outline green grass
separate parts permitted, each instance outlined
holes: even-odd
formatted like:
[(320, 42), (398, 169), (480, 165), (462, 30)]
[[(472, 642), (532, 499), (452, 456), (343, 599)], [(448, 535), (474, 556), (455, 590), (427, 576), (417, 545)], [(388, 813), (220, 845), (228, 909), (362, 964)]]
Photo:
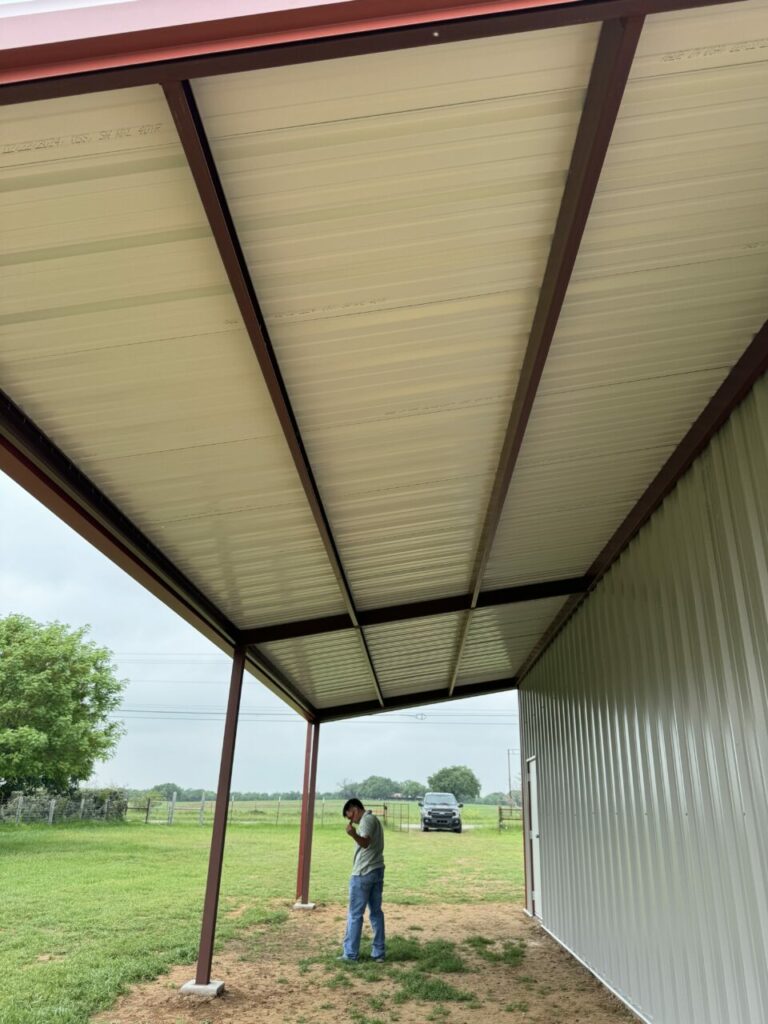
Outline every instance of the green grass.
[(397, 978), (399, 987), (394, 996), (394, 1002), (400, 1003), (410, 1000), (442, 1002), (457, 1002), (478, 1003), (473, 993), (462, 990), (452, 985), (441, 978), (426, 974), (418, 970), (408, 970), (400, 973)]
[[(0, 1020), (5, 1024), (85, 1024), (92, 1013), (110, 1006), (118, 994), (137, 981), (151, 979), (173, 964), (195, 961), (211, 830), (194, 825), (74, 824), (57, 826), (5, 826), (0, 829), (0, 961), (3, 965), (3, 984), (0, 988)], [(523, 886), (521, 831), (480, 829), (458, 835), (387, 831), (386, 903), (415, 903), (521, 900)], [(256, 924), (279, 929), (294, 896), (298, 834), (292, 825), (259, 829), (235, 824), (228, 832), (218, 933), (219, 944)], [(339, 814), (337, 828), (316, 829), (312, 865), (312, 899), (329, 903), (345, 904), (351, 848)], [(448, 954), (427, 943), (436, 959)], [(365, 965), (380, 972), (379, 964)]]
[(523, 940), (514, 940), (501, 943), (500, 948), (496, 948), (496, 943), (482, 936), (473, 936), (463, 941), (480, 957), (490, 962), (504, 963), (510, 966), (518, 966), (525, 957), (525, 944)]

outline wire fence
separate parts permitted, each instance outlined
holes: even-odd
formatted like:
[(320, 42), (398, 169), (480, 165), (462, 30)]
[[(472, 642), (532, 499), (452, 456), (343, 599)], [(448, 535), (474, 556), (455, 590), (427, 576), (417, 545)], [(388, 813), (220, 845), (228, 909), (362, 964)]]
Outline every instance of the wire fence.
[[(151, 799), (130, 803), (127, 808), (126, 819), (130, 821), (144, 821), (149, 824), (196, 823), (200, 825), (211, 824), (215, 813), (216, 799), (202, 798), (198, 801), (178, 801), (173, 796), (168, 800)], [(228, 820), (230, 824), (262, 826), (301, 826), (302, 800), (244, 800), (231, 797), (228, 803)], [(337, 826), (341, 820), (344, 799), (320, 799), (315, 801), (314, 814), (314, 827)], [(389, 803), (367, 805), (388, 825)]]
[(0, 823), (9, 824), (36, 824), (45, 823), (52, 825), (64, 822), (78, 821), (117, 821), (126, 818), (127, 802), (124, 796), (91, 794), (72, 797), (54, 797), (48, 794), (33, 793), (33, 794), (15, 794), (8, 800), (0, 804)]
[[(169, 799), (152, 798), (128, 800), (118, 791), (72, 797), (53, 797), (49, 794), (39, 793), (28, 795), (16, 794), (9, 800), (0, 804), (0, 824), (54, 824), (76, 821), (125, 821), (156, 825), (186, 824), (204, 826), (212, 824), (216, 807), (216, 799), (202, 798), (197, 801), (179, 801), (173, 793)], [(301, 823), (301, 799), (248, 800), (231, 797), (227, 806), (228, 822), (235, 825), (269, 827), (285, 826), (298, 828)], [(462, 810), (463, 828), (495, 828), (499, 830), (520, 826), (521, 812), (519, 808), (480, 804), (465, 804)], [(379, 816), (387, 829), (406, 832), (420, 830), (419, 804), (415, 801), (388, 800), (376, 803), (365, 801), (366, 807)], [(341, 821), (344, 799), (319, 798), (315, 800), (313, 828), (338, 827)]]

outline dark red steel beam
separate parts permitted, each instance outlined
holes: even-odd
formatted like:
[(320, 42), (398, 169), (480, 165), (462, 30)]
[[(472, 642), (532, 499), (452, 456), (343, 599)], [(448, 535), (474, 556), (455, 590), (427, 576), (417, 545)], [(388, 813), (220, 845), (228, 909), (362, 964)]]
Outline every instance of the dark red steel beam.
[(302, 794), (301, 823), (297, 877), (296, 902), (307, 906), (309, 900), (310, 875), (314, 819), (319, 738), (319, 723), (308, 723), (305, 754), (304, 786)]
[(198, 957), (195, 982), (199, 985), (209, 985), (211, 978), (211, 971), (223, 858), (234, 755), (245, 660), (245, 648), (240, 644), (235, 650), (233, 661), (225, 723), (210, 852)]
[(343, 614), (296, 621), (247, 629), (243, 631), (242, 635), (246, 643), (253, 644), (262, 644), (312, 636), (351, 629), (355, 628), (351, 617), (347, 614)]
[(230, 652), (237, 639), (238, 630), (162, 553), (65, 455), (4, 392), (0, 391), (0, 468), (85, 539), (220, 646), (224, 645)]
[[(485, 570), (491, 551), (546, 360), (559, 318), (643, 25), (642, 16), (604, 22), (599, 38), (571, 161), (531, 330), (474, 563), (470, 607), (476, 607)], [(449, 687), (450, 694), (455, 685), (472, 615), (468, 612), (461, 627)]]
[(762, 327), (680, 443), (592, 564), (588, 572), (591, 582), (587, 591), (571, 597), (553, 620), (522, 666), (519, 675), (521, 681), (531, 670), (575, 612), (670, 493), (764, 373), (768, 372), (768, 320)]
[(445, 689), (424, 691), (412, 694), (389, 697), (386, 708), (381, 708), (377, 703), (372, 701), (339, 705), (329, 708), (318, 709), (318, 718), (322, 723), (383, 713), (471, 697), (495, 694), (519, 688), (517, 676), (498, 680), (493, 680), (461, 686), (450, 696)]
[[(359, 624), (354, 601), (290, 401), (253, 285), (189, 82), (176, 82), (164, 86), (165, 95), (214, 238), (291, 456), (349, 616), (355, 626)], [(384, 699), (374, 665), (364, 636), (360, 630), (358, 636), (366, 658), (379, 703), (383, 706)]]
[[(240, 638), (239, 630), (65, 455), (4, 393), (0, 390), (0, 468), (67, 525), (222, 649), (230, 653)], [(304, 717), (313, 719), (316, 711), (285, 675), (261, 652), (249, 652), (248, 660), (257, 670), (268, 686)]]
[[(331, 4), (240, 19), (228, 26), (214, 20), (206, 33), (200, 25), (187, 39), (177, 26), (148, 32), (67, 41), (3, 52), (5, 72), (0, 78), (0, 102), (8, 104), (155, 84), (162, 84), (232, 73), (511, 34), (732, 3), (739, 0), (595, 0), (505, 11), (503, 3), (473, 4), (436, 0), (419, 3), (417, 11), (404, 2), (399, 16), (381, 14), (384, 5)], [(354, 8), (363, 13), (356, 18)]]
[[(565, 596), (586, 591), (591, 581), (587, 576), (557, 580), (536, 582), (481, 592), (478, 596), (477, 607), (490, 607), (537, 600), (552, 597)], [(364, 627), (448, 614), (468, 610), (470, 606), (470, 597), (466, 594), (373, 609), (358, 611), (359, 626)], [(303, 620), (243, 630), (241, 635), (247, 644), (260, 644), (317, 635), (354, 628), (350, 616), (342, 615)]]

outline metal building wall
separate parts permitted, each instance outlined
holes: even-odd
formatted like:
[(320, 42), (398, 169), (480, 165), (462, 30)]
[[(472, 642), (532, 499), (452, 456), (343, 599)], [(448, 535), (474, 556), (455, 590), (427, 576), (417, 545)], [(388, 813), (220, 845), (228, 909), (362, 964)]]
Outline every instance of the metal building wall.
[(541, 851), (541, 914), (544, 925), (646, 1020), (662, 1024), (762, 1024), (768, 1020), (768, 380), (764, 376), (529, 675), (521, 692), (525, 757), (536, 756)]

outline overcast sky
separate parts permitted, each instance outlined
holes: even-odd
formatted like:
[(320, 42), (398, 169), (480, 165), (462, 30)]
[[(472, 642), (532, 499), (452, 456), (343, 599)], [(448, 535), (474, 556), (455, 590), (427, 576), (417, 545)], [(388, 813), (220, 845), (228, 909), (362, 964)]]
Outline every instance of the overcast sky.
[[(43, 622), (57, 620), (76, 626), (90, 623), (92, 640), (113, 650), (120, 677), (128, 680), (123, 702), (126, 731), (112, 760), (98, 766), (94, 782), (142, 788), (170, 780), (186, 787), (216, 788), (230, 662), (215, 647), (8, 478), (0, 472), (0, 617), (15, 611)], [(466, 764), (477, 773), (484, 793), (508, 789), (508, 768), (511, 764), (513, 787), (519, 783), (519, 766), (516, 693), (511, 693), (325, 725), (320, 731), (318, 790), (332, 790), (344, 779), (359, 780), (373, 774), (426, 782), (427, 776), (445, 765)], [(246, 675), (233, 778), (233, 790), (277, 791), (302, 788), (306, 723), (256, 680)]]

